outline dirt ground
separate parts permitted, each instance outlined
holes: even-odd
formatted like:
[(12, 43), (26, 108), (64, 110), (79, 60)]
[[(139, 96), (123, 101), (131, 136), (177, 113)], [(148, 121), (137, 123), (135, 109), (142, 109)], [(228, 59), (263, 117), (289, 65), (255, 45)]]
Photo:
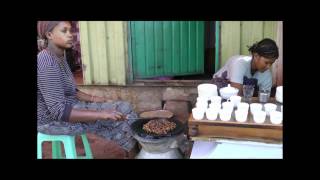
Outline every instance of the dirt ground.
[[(133, 159), (134, 157), (137, 153), (133, 153), (133, 157), (128, 158), (125, 151), (118, 145), (115, 142), (106, 140), (94, 134), (87, 133), (87, 137), (90, 144), (94, 159)], [(43, 155), (43, 159), (51, 159), (51, 142), (44, 142), (42, 146)], [(82, 142), (80, 137), (76, 137), (76, 146), (77, 152), (80, 156), (84, 155), (84, 150)], [(189, 158), (191, 153), (192, 143), (189, 143), (189, 147), (185, 149), (185, 150), (184, 154), (185, 158)], [(62, 149), (62, 153), (64, 153), (63, 147)]]

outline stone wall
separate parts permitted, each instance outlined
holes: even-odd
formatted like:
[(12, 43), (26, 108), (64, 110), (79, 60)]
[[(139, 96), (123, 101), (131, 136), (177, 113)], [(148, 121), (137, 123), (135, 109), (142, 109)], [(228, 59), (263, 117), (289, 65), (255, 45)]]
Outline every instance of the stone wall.
[(103, 96), (109, 99), (114, 101), (119, 100), (124, 100), (130, 102), (137, 113), (139, 113), (147, 111), (163, 109), (163, 107), (166, 101), (170, 101), (185, 102), (193, 106), (196, 100), (197, 94), (197, 87), (161, 87), (139, 86), (80, 86), (79, 89), (87, 93), (92, 94), (98, 96)]

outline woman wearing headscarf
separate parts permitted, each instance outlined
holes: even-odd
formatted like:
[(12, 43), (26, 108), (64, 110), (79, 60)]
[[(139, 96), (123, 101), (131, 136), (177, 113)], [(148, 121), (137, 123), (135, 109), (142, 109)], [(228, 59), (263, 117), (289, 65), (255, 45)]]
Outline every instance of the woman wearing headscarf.
[(252, 85), (256, 87), (256, 89), (271, 90), (272, 86), (272, 74), (270, 68), (275, 61), (279, 55), (278, 48), (275, 42), (271, 39), (265, 38), (249, 47), (249, 51), (251, 54), (251, 56), (237, 55), (230, 57), (223, 67), (217, 72), (213, 76), (213, 83), (217, 85), (219, 89), (226, 86), (229, 84), (234, 87), (239, 89), (239, 94), (242, 95), (242, 85)]
[(107, 103), (105, 98), (87, 94), (78, 90), (72, 74), (65, 57), (65, 50), (71, 48), (73, 44), (73, 37), (71, 31), (71, 23), (67, 21), (39, 21), (37, 26), (38, 30), (38, 38), (39, 52), (37, 58), (37, 111), (38, 131), (47, 134), (70, 135), (77, 135), (88, 132), (94, 133), (106, 139), (115, 141), (118, 144), (127, 152), (127, 155), (134, 153), (137, 143), (132, 136), (132, 133), (129, 126), (133, 121), (124, 122), (125, 117), (137, 117), (137, 114), (133, 111), (132, 107), (128, 102), (120, 101), (111, 103)]

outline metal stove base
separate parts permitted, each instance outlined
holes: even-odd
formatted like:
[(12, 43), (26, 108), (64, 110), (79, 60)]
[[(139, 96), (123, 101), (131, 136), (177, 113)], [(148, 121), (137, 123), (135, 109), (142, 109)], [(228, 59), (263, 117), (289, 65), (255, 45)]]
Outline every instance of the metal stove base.
[(183, 157), (179, 151), (178, 149), (172, 149), (166, 152), (162, 153), (160, 152), (156, 153), (152, 153), (148, 152), (143, 149), (141, 149), (141, 150), (137, 156), (134, 158), (139, 159), (183, 159)]

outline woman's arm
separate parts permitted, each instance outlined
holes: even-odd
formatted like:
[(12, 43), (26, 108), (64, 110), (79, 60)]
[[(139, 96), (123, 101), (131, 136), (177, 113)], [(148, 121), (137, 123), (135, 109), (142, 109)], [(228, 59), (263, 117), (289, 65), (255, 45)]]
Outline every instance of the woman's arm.
[[(69, 122), (75, 123), (78, 122), (94, 122), (97, 120), (105, 120), (109, 119), (118, 120), (124, 119), (123, 114), (115, 110), (105, 110), (101, 111), (77, 109), (72, 109), (70, 113), (69, 120)], [(76, 96), (79, 100), (83, 101), (94, 102), (106, 102), (106, 98), (102, 97), (95, 96), (87, 94), (79, 90), (78, 89)]]
[(123, 115), (121, 113), (114, 110), (95, 111), (93, 110), (86, 110), (72, 109), (72, 110), (69, 117), (69, 122), (75, 123), (78, 122), (94, 122), (97, 120), (105, 120), (109, 119), (118, 120), (123, 119)]
[(108, 100), (104, 97), (100, 97), (92, 95), (90, 95), (79, 90), (78, 89), (76, 96), (78, 99), (78, 100), (82, 101), (91, 102), (105, 102)]
[(70, 113), (72, 109), (71, 105), (67, 103), (63, 89), (64, 89), (62, 80), (63, 78), (56, 60), (49, 55), (47, 51), (43, 51), (38, 55), (37, 72), (37, 84), (38, 90), (42, 96), (44, 105), (49, 112), (40, 112), (43, 113), (50, 113), (51, 118), (57, 121), (68, 121)]
[(238, 83), (231, 82), (230, 85), (235, 88), (239, 89), (238, 95), (241, 96), (243, 95), (242, 88), (242, 84)]

